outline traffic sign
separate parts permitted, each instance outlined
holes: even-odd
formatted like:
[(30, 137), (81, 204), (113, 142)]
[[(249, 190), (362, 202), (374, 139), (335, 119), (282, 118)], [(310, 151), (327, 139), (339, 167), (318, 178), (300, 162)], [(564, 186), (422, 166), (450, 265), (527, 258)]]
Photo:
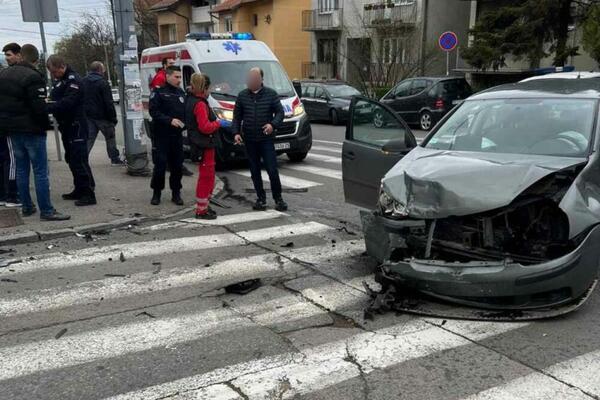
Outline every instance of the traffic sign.
[(59, 15), (58, 11), (57, 0), (21, 0), (21, 6), (23, 22), (59, 22)]
[(442, 50), (447, 52), (451, 52), (452, 51), (457, 47), (458, 43), (458, 39), (457, 35), (453, 32), (452, 31), (449, 31), (442, 33), (439, 38), (439, 45)]

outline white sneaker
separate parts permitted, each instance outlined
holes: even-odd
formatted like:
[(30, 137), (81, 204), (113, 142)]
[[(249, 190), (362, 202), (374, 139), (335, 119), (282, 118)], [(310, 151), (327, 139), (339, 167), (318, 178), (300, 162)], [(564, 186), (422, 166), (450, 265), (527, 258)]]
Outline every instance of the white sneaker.
[(3, 205), (8, 208), (17, 208), (22, 207), (22, 204), (20, 203), (8, 201)]

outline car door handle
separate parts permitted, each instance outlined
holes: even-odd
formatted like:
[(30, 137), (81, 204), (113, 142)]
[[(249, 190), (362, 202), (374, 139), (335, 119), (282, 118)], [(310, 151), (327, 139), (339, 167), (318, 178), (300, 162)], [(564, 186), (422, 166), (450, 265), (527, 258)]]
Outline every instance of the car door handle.
[(354, 160), (356, 157), (354, 152), (346, 152), (344, 153), (343, 154), (343, 158), (350, 160)]

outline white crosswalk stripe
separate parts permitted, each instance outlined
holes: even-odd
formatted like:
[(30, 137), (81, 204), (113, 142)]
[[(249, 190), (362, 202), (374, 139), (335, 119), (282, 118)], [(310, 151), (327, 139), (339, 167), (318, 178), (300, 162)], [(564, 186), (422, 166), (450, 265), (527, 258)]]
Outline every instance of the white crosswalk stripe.
[(310, 174), (317, 175), (338, 180), (342, 180), (342, 172), (339, 170), (334, 170), (332, 169), (319, 167), (311, 165), (303, 164), (285, 164), (282, 169), (287, 169), (296, 171), (305, 172)]
[(313, 139), (313, 142), (316, 143), (322, 143), (332, 145), (342, 146), (343, 144), (342, 142), (338, 142), (332, 141), (323, 140)]
[(311, 149), (312, 150), (320, 151), (334, 154), (339, 155), (341, 154), (341, 146), (340, 148), (328, 146), (313, 145)]
[[(0, 291), (0, 320), (9, 322), (0, 327), (0, 398), (29, 399), (37, 397), (22, 389), (76, 375), (80, 383), (105, 390), (85, 396), (72, 391), (74, 381), (43, 388), (48, 398), (72, 399), (87, 398), (116, 400), (189, 399), (224, 400), (259, 399), (291, 399), (308, 394), (319, 400), (319, 393), (356, 380), (363, 381), (380, 372), (428, 359), (433, 361), (459, 349), (474, 348), (489, 352), (488, 342), (533, 327), (533, 323), (506, 323), (447, 320), (409, 316), (392, 316), (381, 325), (367, 326), (354, 315), (362, 314), (368, 296), (360, 282), (372, 280), (372, 269), (367, 268), (363, 239), (342, 234), (332, 226), (312, 221), (302, 222), (291, 213), (267, 212), (223, 215), (214, 221), (181, 220), (142, 228), (145, 235), (166, 235), (164, 240), (141, 241), (33, 256), (0, 271), (0, 275), (17, 277), (40, 273), (38, 286), (16, 292)], [(600, 349), (566, 359), (539, 370), (520, 364), (519, 372), (500, 384), (473, 386), (478, 388), (455, 397), (467, 400), (600, 399)], [(76, 276), (81, 267), (104, 263), (110, 258), (118, 259), (122, 251), (126, 259), (136, 259), (149, 266), (122, 276), (85, 276), (71, 283), (56, 285), (52, 278), (60, 274)], [(280, 348), (271, 352), (256, 351), (238, 359), (232, 356), (225, 338), (241, 342), (248, 335), (277, 338)], [(224, 294), (225, 286), (255, 277), (263, 279), (263, 286), (244, 296)], [(209, 249), (224, 249), (209, 266), (192, 261)], [(156, 270), (150, 266), (154, 256), (179, 258), (181, 262)], [(197, 227), (208, 230), (199, 236), (174, 237), (180, 228)], [(319, 329), (345, 331), (344, 335), (322, 338)], [(162, 368), (169, 371), (162, 380), (146, 378)], [(24, 326), (11, 331), (11, 322), (22, 317)], [(499, 354), (495, 357), (516, 364), (516, 359)], [(255, 229), (235, 225), (258, 223), (263, 227)], [(35, 324), (40, 315), (48, 316), (47, 322)], [(342, 327), (339, 318), (355, 318)], [(156, 351), (162, 355), (159, 363), (152, 356)], [(229, 356), (214, 362), (221, 351)], [(25, 288), (33, 280), (26, 278)], [(146, 316), (137, 318), (142, 309)], [(144, 363), (155, 363), (149, 369)]]
[[(280, 179), (282, 186), (295, 189), (302, 189), (314, 187), (323, 185), (320, 183), (290, 176), (285, 175), (280, 173)], [(231, 170), (232, 173), (250, 178), (252, 174), (247, 170)], [(269, 182), (269, 179), (265, 171), (262, 172), (263, 181)]]
[(311, 152), (307, 157), (308, 160), (314, 160), (327, 163), (337, 164), (341, 165), (342, 161), (341, 157), (329, 156)]

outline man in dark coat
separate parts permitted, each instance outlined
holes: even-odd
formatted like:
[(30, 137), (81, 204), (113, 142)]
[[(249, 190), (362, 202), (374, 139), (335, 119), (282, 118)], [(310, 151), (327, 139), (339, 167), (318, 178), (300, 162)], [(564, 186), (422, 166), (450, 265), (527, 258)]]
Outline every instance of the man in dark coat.
[(287, 210), (288, 206), (282, 198), (282, 192), (277, 163), (277, 156), (274, 145), (274, 131), (283, 121), (285, 115), (282, 104), (276, 91), (263, 85), (264, 73), (260, 68), (252, 68), (248, 74), (247, 81), (247, 88), (238, 94), (234, 110), (233, 130), (236, 144), (244, 142), (249, 162), (252, 180), (258, 198), (252, 209), (261, 211), (266, 209), (266, 197), (261, 174), (261, 159), (269, 176), (273, 198), (276, 204), (276, 210), (281, 211)]
[(0, 85), (3, 89), (0, 93), (0, 136), (8, 136), (13, 147), (16, 160), (16, 167), (17, 185), (22, 204), (22, 212), (25, 217), (33, 215), (36, 211), (29, 192), (29, 178), (31, 166), (33, 168), (37, 201), (40, 209), (40, 219), (52, 221), (69, 219), (70, 217), (57, 212), (52, 205), (50, 198), (46, 141), (46, 131), (49, 126), (48, 115), (46, 104), (46, 88), (44, 78), (35, 67), (39, 57), (37, 49), (32, 45), (24, 45), (22, 49), (24, 60), (0, 72)]
[(160, 205), (161, 193), (165, 186), (165, 176), (168, 165), (170, 173), (169, 183), (172, 194), (172, 202), (178, 205), (185, 204), (181, 198), (183, 158), (183, 132), (185, 116), (185, 92), (180, 86), (182, 76), (180, 67), (175, 66), (167, 67), (167, 84), (156, 89), (150, 95), (149, 110), (153, 123), (153, 141), (154, 167), (151, 185), (153, 190), (152, 205)]
[(99, 131), (101, 131), (105, 138), (107, 153), (110, 160), (113, 166), (119, 166), (123, 165), (117, 147), (116, 140), (115, 127), (117, 123), (117, 116), (112, 96), (112, 92), (109, 82), (103, 77), (106, 71), (104, 65), (98, 61), (94, 61), (90, 66), (90, 70), (87, 76), (83, 79), (85, 92), (85, 110), (88, 121), (89, 134), (88, 139), (88, 154), (92, 150)]
[(61, 56), (53, 55), (47, 59), (47, 67), (55, 81), (51, 94), (51, 101), (48, 106), (49, 112), (53, 114), (58, 124), (65, 152), (65, 159), (69, 166), (73, 176), (74, 188), (73, 192), (62, 195), (65, 200), (75, 200), (75, 206), (96, 205), (95, 188), (95, 183), (88, 159), (88, 148), (87, 144), (88, 128), (84, 105), (85, 98), (82, 78), (67, 64)]

